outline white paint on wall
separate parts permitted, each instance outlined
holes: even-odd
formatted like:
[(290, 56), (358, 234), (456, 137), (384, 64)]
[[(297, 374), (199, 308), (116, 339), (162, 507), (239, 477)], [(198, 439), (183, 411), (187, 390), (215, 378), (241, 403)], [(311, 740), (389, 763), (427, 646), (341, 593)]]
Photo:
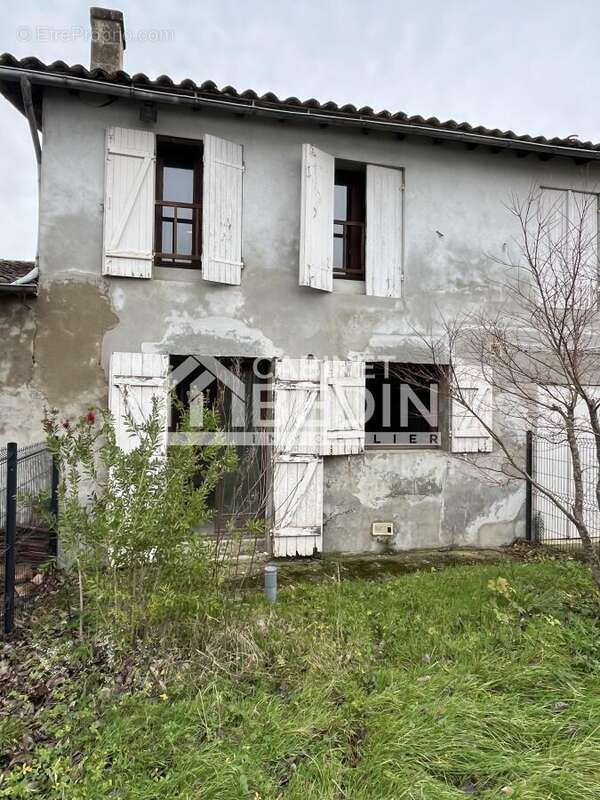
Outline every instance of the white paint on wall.
[[(165, 332), (162, 342), (166, 343), (181, 336), (205, 337), (212, 342), (216, 339), (223, 340), (224, 344), (234, 342), (240, 345), (252, 346), (257, 354), (274, 357), (282, 354), (282, 350), (275, 345), (272, 340), (265, 336), (260, 329), (247, 326), (243, 321), (234, 318), (222, 316), (193, 316), (188, 310), (169, 313), (165, 320)], [(226, 355), (229, 353), (218, 353), (215, 355)]]

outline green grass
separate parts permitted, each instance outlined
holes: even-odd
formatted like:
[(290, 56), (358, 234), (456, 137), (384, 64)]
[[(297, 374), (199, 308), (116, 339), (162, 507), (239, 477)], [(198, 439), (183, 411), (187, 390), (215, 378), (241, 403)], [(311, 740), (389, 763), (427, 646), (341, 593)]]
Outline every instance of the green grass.
[[(119, 686), (106, 660), (96, 663), (65, 633), (31, 663), (43, 678), (59, 665), (77, 663), (41, 710), (25, 718), (30, 739), (25, 757), (5, 769), (0, 797), (89, 798), (240, 800), (351, 800), (495, 798), (577, 800), (600, 798), (600, 627), (586, 569), (571, 560), (457, 567), (373, 581), (357, 580), (285, 587), (275, 608), (254, 597), (240, 604), (237, 625), (208, 645), (209, 654), (164, 669), (158, 683), (127, 662), (118, 664)], [(1, 750), (14, 754), (24, 723), (8, 718), (0, 721)]]

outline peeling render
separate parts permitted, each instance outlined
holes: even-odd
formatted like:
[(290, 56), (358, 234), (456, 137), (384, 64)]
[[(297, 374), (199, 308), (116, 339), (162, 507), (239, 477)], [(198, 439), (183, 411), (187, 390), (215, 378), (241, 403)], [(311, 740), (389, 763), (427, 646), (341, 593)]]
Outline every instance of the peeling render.
[(106, 378), (100, 364), (101, 343), (105, 334), (119, 320), (110, 310), (108, 299), (99, 286), (88, 282), (62, 280), (54, 283), (43, 282), (38, 297), (25, 305), (16, 300), (3, 301), (0, 307), (0, 336), (7, 345), (3, 353), (0, 381), (0, 441), (14, 440), (23, 445), (43, 439), (42, 422), (46, 408), (57, 407), (64, 417), (76, 416), (91, 405), (106, 404)]
[[(49, 89), (44, 100), (44, 148), (40, 212), (40, 296), (26, 305), (11, 299), (0, 305), (0, 334), (5, 345), (0, 367), (0, 437), (25, 443), (40, 438), (44, 405), (56, 406), (65, 415), (77, 414), (91, 404), (106, 404), (108, 365), (112, 351), (262, 357), (389, 358), (404, 362), (424, 360), (425, 349), (418, 337), (436, 326), (440, 313), (449, 318), (485, 304), (492, 310), (502, 301), (501, 291), (490, 283), (502, 276), (495, 258), (509, 253), (516, 230), (505, 206), (512, 194), (526, 195), (532, 184), (588, 188), (598, 183), (599, 167), (576, 168), (566, 159), (515, 158), (510, 152), (493, 155), (483, 148), (469, 152), (458, 144), (434, 148), (425, 140), (398, 140), (389, 136), (222, 115), (208, 110), (197, 115), (176, 107), (158, 107), (158, 121), (149, 128), (160, 134), (192, 139), (211, 133), (244, 145), (244, 265), (241, 287), (209, 284), (195, 271), (155, 269), (153, 280), (101, 277), (105, 128), (111, 125), (140, 128), (139, 105), (124, 98), (103, 107), (103, 98), (69, 95)], [(325, 551), (362, 552), (456, 545), (490, 546), (505, 543), (524, 533), (524, 486), (518, 482), (496, 485), (485, 483), (480, 470), (443, 450), (370, 451), (361, 456), (325, 458)], [(398, 301), (364, 296), (360, 288), (336, 285), (331, 295), (298, 286), (301, 144), (310, 142), (339, 158), (402, 167), (405, 171), (405, 220), (404, 297)], [(395, 531), (392, 540), (371, 537), (373, 521), (394, 521)], [(479, 457), (498, 465), (498, 453)]]

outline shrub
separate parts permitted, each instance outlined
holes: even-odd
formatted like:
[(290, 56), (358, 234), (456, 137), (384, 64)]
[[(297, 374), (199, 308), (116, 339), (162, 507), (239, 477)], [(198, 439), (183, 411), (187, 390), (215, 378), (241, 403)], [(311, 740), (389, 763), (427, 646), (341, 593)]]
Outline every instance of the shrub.
[[(222, 570), (215, 570), (210, 544), (202, 530), (212, 515), (208, 500), (219, 479), (236, 465), (235, 451), (218, 441), (218, 416), (213, 412), (205, 412), (205, 427), (216, 432), (216, 443), (205, 447), (179, 446), (165, 450), (159, 403), (155, 402), (149, 418), (141, 424), (129, 417), (127, 423), (133, 446), (128, 453), (117, 446), (113, 419), (108, 411), (92, 410), (75, 422), (60, 422), (57, 411), (46, 414), (45, 425), (50, 450), (57, 456), (61, 479), (59, 489), (60, 514), (57, 523), (65, 570), (75, 576), (78, 588), (79, 628), (81, 639), (86, 632), (107, 633), (130, 642), (146, 638), (196, 637), (202, 630), (204, 621), (221, 601)], [(185, 431), (188, 421), (184, 414), (181, 426)]]

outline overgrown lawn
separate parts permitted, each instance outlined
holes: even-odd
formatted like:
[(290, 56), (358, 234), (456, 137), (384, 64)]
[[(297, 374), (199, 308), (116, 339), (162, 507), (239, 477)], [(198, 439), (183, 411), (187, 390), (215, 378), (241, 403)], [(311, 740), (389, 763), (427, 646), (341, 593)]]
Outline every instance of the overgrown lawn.
[(530, 563), (456, 567), (373, 581), (357, 580), (287, 586), (271, 608), (257, 594), (240, 601), (227, 622), (217, 622), (200, 653), (116, 652), (110, 642), (77, 643), (73, 621), (57, 601), (38, 611), (31, 642), (5, 646), (0, 662), (3, 697), (0, 736), (3, 758), (0, 797), (87, 798), (242, 800), (351, 800), (495, 798), (577, 800), (600, 798), (600, 624), (586, 568), (575, 562), (550, 560)]

